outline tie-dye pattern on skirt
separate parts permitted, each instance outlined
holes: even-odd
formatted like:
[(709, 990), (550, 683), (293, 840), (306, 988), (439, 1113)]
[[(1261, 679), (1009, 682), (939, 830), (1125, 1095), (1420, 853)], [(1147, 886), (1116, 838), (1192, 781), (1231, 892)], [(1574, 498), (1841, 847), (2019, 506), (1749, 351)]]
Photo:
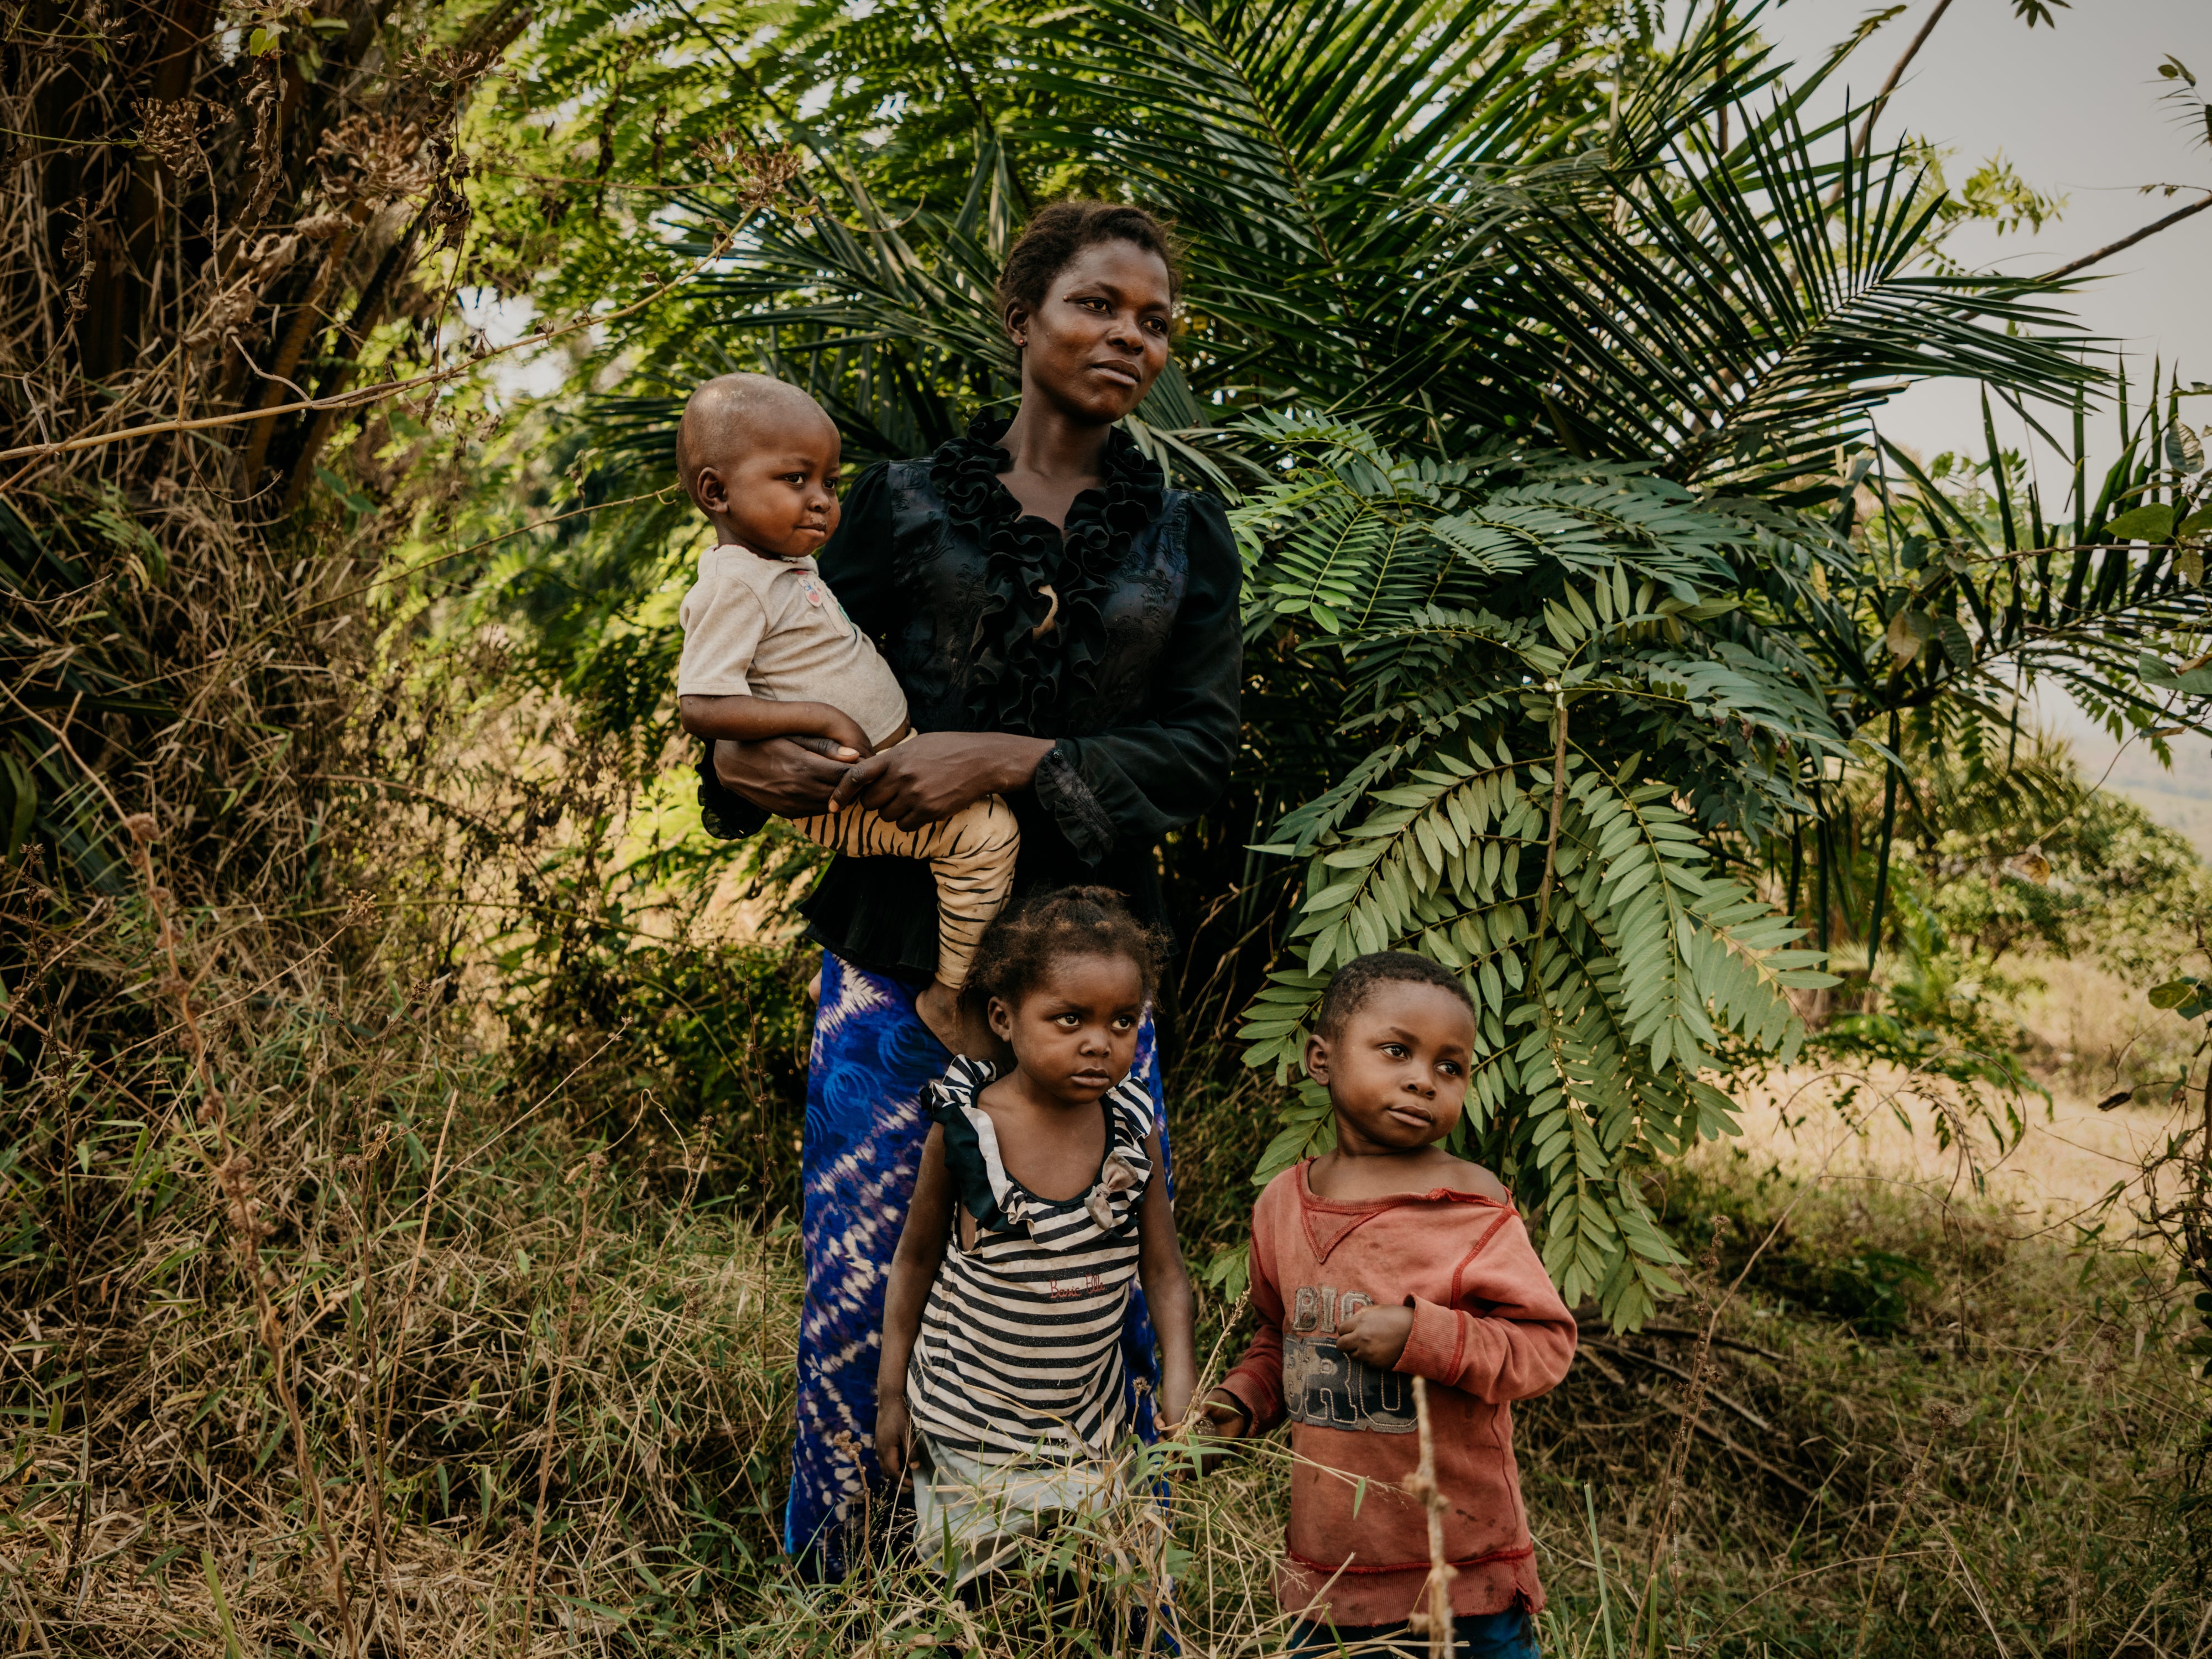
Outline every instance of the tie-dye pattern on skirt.
[[(810, 1065), (802, 1166), (802, 1231), (806, 1282), (797, 1357), (797, 1412), (784, 1547), (817, 1577), (838, 1578), (845, 1572), (848, 1540), (880, 1476), (872, 1445), (880, 1333), (886, 1281), (930, 1124), (920, 1097), (926, 1084), (943, 1074), (951, 1056), (915, 1013), (915, 1000), (927, 982), (871, 973), (825, 951)], [(1153, 1436), (1150, 1389), (1158, 1380), (1154, 1337), (1140, 1289), (1133, 1289), (1123, 1341), (1128, 1375), (1146, 1383), (1133, 1403), (1139, 1434)], [(1152, 1021), (1149, 1012), (1140, 1028), (1134, 1070), (1147, 1083), (1161, 1130), (1164, 1171), (1169, 1170), (1164, 1103)]]

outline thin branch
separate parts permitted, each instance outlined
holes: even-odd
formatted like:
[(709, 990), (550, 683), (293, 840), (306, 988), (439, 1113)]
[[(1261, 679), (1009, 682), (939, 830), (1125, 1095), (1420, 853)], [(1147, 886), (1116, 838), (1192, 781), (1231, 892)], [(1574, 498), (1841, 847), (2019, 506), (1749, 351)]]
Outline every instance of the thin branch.
[(1565, 793), (1564, 769), (1568, 738), (1567, 705), (1564, 693), (1554, 690), (1554, 716), (1556, 722), (1556, 738), (1552, 771), (1552, 793), (1545, 862), (1539, 888), (1536, 939), (1543, 939), (1548, 925)]
[(582, 330), (621, 321), (648, 307), (712, 266), (723, 256), (751, 217), (750, 214), (738, 225), (727, 228), (711, 250), (686, 272), (629, 306), (603, 315), (587, 314), (492, 349), (461, 363), (401, 380), (366, 386), (325, 398), (309, 398), (283, 405), (189, 419), (155, 422), (111, 432), (90, 434), (52, 443), (21, 446), (0, 452), (0, 461), (39, 459), (151, 436), (244, 424), (291, 413), (357, 408), (407, 391), (445, 383), (469, 373), (495, 357), (528, 347), (547, 343)]
[[(1875, 125), (1907, 70), (1954, 0), (1940, 0), (1893, 69), (1870, 106), (1850, 153), (1854, 159), (1864, 156), (1870, 143)], [(1822, 205), (1831, 210), (1839, 203), (1849, 185), (1848, 167)]]
[(1899, 59), (1870, 106), (1853, 147), (1854, 155), (1864, 155), (1870, 143), (1874, 125), (1911, 64), (1954, 1), (1940, 0)]
[(1419, 1438), (1418, 1469), (1401, 1484), (1422, 1505), (1425, 1512), (1430, 1571), (1422, 1590), (1422, 1601), (1406, 1620), (1408, 1632), (1426, 1635), (1430, 1659), (1452, 1659), (1455, 1635), (1449, 1585), (1458, 1573), (1446, 1557), (1442, 1520), (1449, 1504), (1436, 1480), (1433, 1432), (1425, 1378), (1417, 1371), (1412, 1378)]
[(2055, 282), (2087, 268), (2206, 210), (2212, 207), (2212, 192), (2202, 198), (2106, 246), (2046, 274), (2039, 281), (2045, 283)]

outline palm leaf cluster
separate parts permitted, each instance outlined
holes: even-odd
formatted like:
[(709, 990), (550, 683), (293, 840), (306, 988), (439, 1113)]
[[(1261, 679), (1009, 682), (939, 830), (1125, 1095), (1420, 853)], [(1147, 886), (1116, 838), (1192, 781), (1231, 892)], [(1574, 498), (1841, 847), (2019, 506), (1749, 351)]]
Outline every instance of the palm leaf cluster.
[[(1778, 810), (1763, 790), (1779, 756), (1842, 750), (1809, 664), (1741, 621), (1724, 550), (1751, 532), (1648, 471), (1507, 451), (1452, 465), (1401, 458), (1355, 427), (1278, 417), (1255, 425), (1291, 468), (1233, 514), (1251, 566), (1247, 623), (1255, 645), (1297, 652), (1371, 748), (1277, 825), (1268, 850), (1307, 860), (1289, 957), (1253, 1002), (1243, 1031), (1249, 1061), (1286, 1076), (1297, 1066), (1328, 971), (1365, 951), (1415, 949), (1455, 968), (1476, 1005), (1480, 1031), (1462, 1142), (1496, 1165), (1544, 1217), (1546, 1261), (1571, 1300), (1595, 1296), (1611, 1316), (1634, 1322), (1670, 1288), (1674, 1251), (1653, 1224), (1638, 1183), (1656, 1159), (1735, 1127), (1734, 1105), (1707, 1080), (1724, 1036), (1786, 1056), (1803, 1036), (1785, 989), (1827, 984), (1794, 927), (1711, 860), (1703, 816), (1762, 827)], [(1271, 1146), (1262, 1176), (1327, 1143), (1328, 1121), (1307, 1101)]]
[(1867, 507), (1848, 565), (1825, 567), (1820, 581), (1769, 586), (1764, 613), (1820, 663), (1838, 706), (1864, 735), (1856, 756), (1874, 779), (1870, 787), (1837, 787), (1805, 775), (1800, 810), (1764, 850), (1778, 877), (1786, 866), (1793, 909), (1803, 870), (1820, 942), (1856, 937), (1881, 948), (1893, 838), (1966, 811), (1979, 836), (2008, 837), (2004, 855), (2021, 854), (2069, 821), (2079, 792), (2038, 760), (2035, 732), (2024, 729), (2029, 690), (2042, 684), (2061, 690), (2121, 741), (2142, 742), (2171, 764), (2175, 738), (2212, 732), (2212, 672), (2208, 672), (2204, 549), (2212, 539), (2212, 473), (2174, 387), (2131, 407), (2124, 381), (2118, 392), (2118, 454), (2099, 475), (2089, 470), (2087, 407), (2074, 400), (2070, 434), (2045, 436), (2069, 463), (2062, 498), (2051, 503), (2022, 454), (2001, 446), (1986, 401), (1980, 459), (1948, 453), (1926, 461), (1880, 441), (1852, 462), (1836, 529)]
[[(1856, 155), (1838, 125), (1806, 130), (1799, 114), (1826, 70), (1786, 89), (1750, 15), (1701, 8), (1669, 51), (1637, 50), (1576, 4), (1444, 7), (1431, 0), (1297, 0), (1158, 6), (1099, 0), (1062, 26), (1004, 29), (974, 75), (975, 130), (964, 175), (921, 165), (902, 143), (907, 100), (870, 143), (856, 131), (855, 76), (832, 78), (842, 119), (779, 119), (791, 97), (719, 101), (814, 155), (795, 216), (746, 240), (734, 270), (708, 283), (641, 355), (640, 380), (665, 386), (657, 412), (732, 350), (806, 381), (840, 417), (861, 456), (907, 453), (1014, 387), (990, 292), (1003, 250), (1048, 181), (1029, 176), (1049, 156), (1053, 178), (1134, 198), (1168, 213), (1187, 244), (1189, 313), (1177, 378), (1157, 392), (1148, 426), (1186, 433), (1256, 404), (1353, 411), (1395, 441), (1450, 442), (1507, 431), (1597, 458), (1661, 461), (1681, 480), (1753, 478), (1768, 490), (1826, 465), (1852, 420), (1911, 378), (1967, 372), (2010, 392), (2049, 392), (2083, 383), (2072, 338), (2021, 283), (1919, 270), (1942, 202), (1905, 152)], [(718, 216), (688, 190), (663, 138), (665, 202), (698, 230), (672, 252), (703, 252)], [(641, 51), (659, 11), (623, 14)], [(794, 61), (783, 41), (748, 71)], [(701, 58), (720, 90), (731, 74)]]
[(2054, 313), (2030, 303), (2023, 284), (1919, 270), (1942, 204), (1905, 153), (1855, 155), (1838, 125), (1807, 131), (1799, 118), (1826, 68), (1785, 89), (1750, 9), (1696, 9), (1670, 51), (1638, 55), (1571, 7), (1443, 8), (1412, 0), (1186, 0), (1164, 14), (1120, 0), (1097, 0), (1100, 10), (1154, 46), (1148, 60), (1106, 73), (1039, 49), (1023, 73), (1055, 92), (1053, 139), (1100, 156), (1139, 198), (1165, 205), (1189, 240), (1197, 327), (1192, 381), (1234, 397), (1300, 400), (1362, 413), (1399, 440), (1449, 432), (1525, 432), (1577, 453), (1663, 461), (1678, 477), (1797, 475), (1832, 452), (1843, 424), (1911, 378), (1963, 371), (2009, 387), (2047, 389), (2081, 380)]

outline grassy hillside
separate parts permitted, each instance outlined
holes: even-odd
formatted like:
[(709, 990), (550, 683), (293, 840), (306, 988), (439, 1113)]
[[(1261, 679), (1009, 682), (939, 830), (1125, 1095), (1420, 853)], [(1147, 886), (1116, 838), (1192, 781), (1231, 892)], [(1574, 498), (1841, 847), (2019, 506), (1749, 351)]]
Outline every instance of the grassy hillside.
[(2198, 740), (2184, 737), (2174, 744), (2174, 764), (2169, 769), (2139, 740), (2123, 747), (2062, 700), (2051, 699), (2041, 708), (2070, 745), (2084, 776), (2142, 808), (2154, 822), (2187, 836), (2203, 856), (2212, 860), (2212, 757)]

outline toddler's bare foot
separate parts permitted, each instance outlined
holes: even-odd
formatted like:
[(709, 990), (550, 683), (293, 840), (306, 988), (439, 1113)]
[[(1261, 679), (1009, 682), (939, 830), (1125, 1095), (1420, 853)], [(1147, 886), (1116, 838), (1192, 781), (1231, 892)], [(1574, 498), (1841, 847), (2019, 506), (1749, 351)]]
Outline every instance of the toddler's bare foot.
[[(981, 1058), (988, 1054), (988, 1048), (976, 1046), (975, 1033), (969, 1029), (957, 994), (942, 981), (933, 980), (917, 999), (916, 1012), (927, 1028), (952, 1053)], [(988, 1030), (983, 1034), (988, 1042)]]

